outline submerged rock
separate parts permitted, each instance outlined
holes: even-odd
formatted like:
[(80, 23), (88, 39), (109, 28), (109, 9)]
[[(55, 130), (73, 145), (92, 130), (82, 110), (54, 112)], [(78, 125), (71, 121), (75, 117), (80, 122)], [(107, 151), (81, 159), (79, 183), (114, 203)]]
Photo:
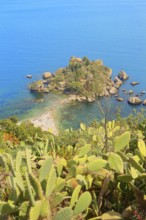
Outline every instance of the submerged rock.
[(138, 105), (142, 103), (142, 100), (139, 98), (135, 96), (136, 97), (131, 97), (128, 99), (128, 103), (134, 105)]
[(118, 78), (123, 81), (127, 80), (129, 78), (126, 72), (122, 70), (118, 75)]

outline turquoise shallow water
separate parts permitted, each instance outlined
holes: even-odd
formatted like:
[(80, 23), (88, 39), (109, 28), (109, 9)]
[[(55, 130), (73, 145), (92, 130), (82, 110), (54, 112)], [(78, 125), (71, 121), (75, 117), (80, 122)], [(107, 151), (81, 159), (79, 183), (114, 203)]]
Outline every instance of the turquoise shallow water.
[[(141, 83), (135, 89), (136, 93), (146, 89), (146, 2), (143, 0), (109, 0), (88, 0), (84, 1), (70, 0), (71, 1), (63, 0), (31, 0), (19, 1), (1, 0), (0, 15), (0, 109), (0, 118), (4, 118), (12, 115), (16, 115), (21, 118), (41, 112), (45, 108), (51, 105), (58, 98), (54, 95), (45, 95), (44, 98), (35, 96), (29, 92), (27, 86), (30, 81), (25, 78), (26, 74), (33, 74), (32, 81), (38, 79), (44, 71), (50, 71), (54, 72), (58, 67), (66, 66), (70, 57), (73, 56), (81, 57), (86, 56), (90, 59), (102, 59), (106, 65), (113, 69), (113, 76), (123, 69), (130, 75), (130, 79), (124, 86), (128, 89), (132, 88), (129, 84), (130, 80), (139, 81)], [(78, 126), (80, 120), (89, 122), (91, 118), (98, 117), (97, 105), (95, 104), (82, 104), (66, 107), (60, 111), (61, 123), (68, 127), (71, 123), (74, 127)], [(126, 102), (122, 104), (122, 115), (128, 114), (132, 108)], [(112, 113), (116, 112), (117, 104), (113, 97), (112, 102)]]

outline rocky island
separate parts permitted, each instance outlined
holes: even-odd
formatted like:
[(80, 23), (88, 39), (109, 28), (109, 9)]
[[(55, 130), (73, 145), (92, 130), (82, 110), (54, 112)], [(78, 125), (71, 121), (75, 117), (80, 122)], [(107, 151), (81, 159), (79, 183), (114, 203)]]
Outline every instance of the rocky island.
[(47, 93), (51, 91), (55, 91), (66, 94), (70, 95), (74, 95), (74, 99), (78, 101), (86, 101), (90, 102), (95, 101), (97, 97), (116, 95), (120, 86), (121, 86), (122, 82), (128, 79), (128, 75), (122, 70), (116, 78), (113, 81), (111, 77), (112, 75), (112, 69), (104, 65), (102, 60), (90, 61), (87, 57), (79, 58), (75, 57), (71, 57), (68, 66), (64, 67), (65, 68), (60, 68), (53, 74), (49, 72), (44, 72), (42, 79), (34, 82), (29, 86), (30, 90), (34, 92), (42, 92)]

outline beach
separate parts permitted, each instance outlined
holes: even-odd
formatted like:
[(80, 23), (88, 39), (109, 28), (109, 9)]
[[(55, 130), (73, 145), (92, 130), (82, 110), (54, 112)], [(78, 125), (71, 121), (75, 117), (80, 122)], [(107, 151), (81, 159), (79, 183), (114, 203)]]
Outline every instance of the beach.
[(59, 132), (58, 129), (56, 117), (56, 113), (57, 109), (56, 111), (57, 106), (61, 107), (62, 106), (65, 104), (69, 104), (72, 101), (74, 101), (76, 96), (73, 95), (69, 96), (68, 96), (63, 99), (58, 99), (58, 100), (55, 105), (56, 107), (55, 109), (54, 105), (49, 109), (46, 111), (46, 110), (40, 114), (31, 118), (29, 118), (29, 121), (34, 124), (35, 127), (42, 127), (40, 128), (44, 131), (48, 131), (48, 130), (52, 132), (54, 135), (58, 135)]
[(55, 121), (53, 114), (53, 110), (48, 110), (48, 111), (44, 113), (30, 119), (29, 120), (30, 122), (34, 124), (35, 127), (42, 127), (40, 128), (44, 131), (49, 131), (49, 130), (55, 135), (59, 134), (58, 133), (58, 131)]

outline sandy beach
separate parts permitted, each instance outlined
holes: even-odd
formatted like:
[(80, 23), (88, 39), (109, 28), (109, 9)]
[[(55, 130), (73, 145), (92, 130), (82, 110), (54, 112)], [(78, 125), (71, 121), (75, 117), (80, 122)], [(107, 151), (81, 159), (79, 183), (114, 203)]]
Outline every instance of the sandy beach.
[(53, 134), (56, 135), (58, 134), (58, 129), (57, 129), (53, 115), (53, 111), (51, 110), (49, 110), (49, 111), (42, 114), (33, 118), (29, 119), (30, 122), (34, 124), (35, 127), (40, 127), (43, 129), (41, 130), (48, 131), (50, 128), (50, 132), (51, 130)]
[[(42, 129), (42, 130), (46, 131), (51, 130), (54, 135), (58, 135), (58, 129), (56, 125), (53, 109), (53, 105), (47, 112), (46, 111), (41, 114), (38, 115), (34, 117), (27, 119), (32, 123), (33, 123), (35, 127), (41, 127)], [(55, 105), (57, 105), (61, 106), (65, 104), (69, 104), (71, 101), (75, 101), (76, 100), (76, 96), (72, 95), (70, 96), (68, 96), (62, 100), (58, 99), (58, 100)]]

